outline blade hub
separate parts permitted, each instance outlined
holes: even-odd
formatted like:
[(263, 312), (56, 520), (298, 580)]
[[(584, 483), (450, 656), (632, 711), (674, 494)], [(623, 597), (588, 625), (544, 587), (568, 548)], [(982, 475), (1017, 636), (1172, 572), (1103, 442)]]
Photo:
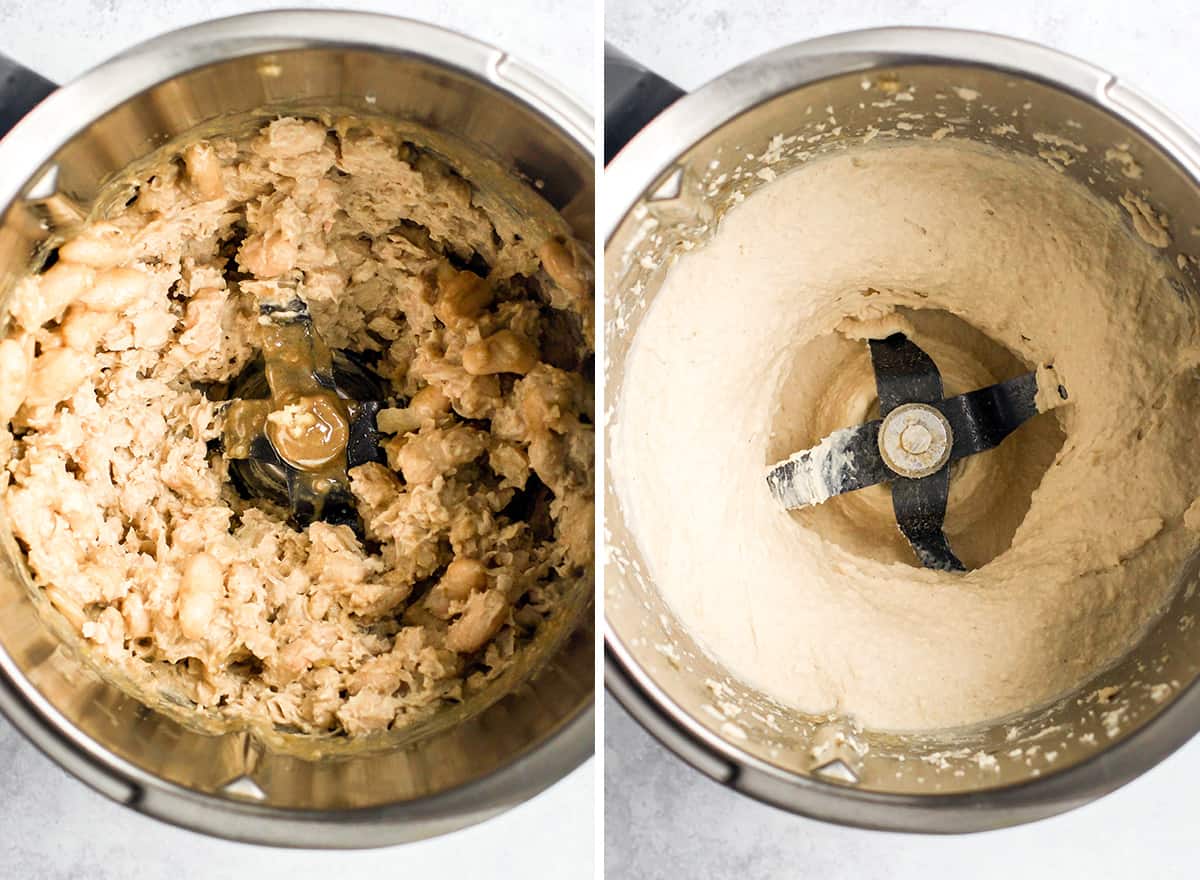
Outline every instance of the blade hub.
[(315, 470), (325, 467), (344, 455), (349, 439), (350, 414), (347, 404), (334, 393), (327, 393), (298, 395), (267, 415), (265, 431), (268, 438), (277, 453), (288, 465), (301, 470)]
[(949, 422), (944, 415), (932, 406), (921, 403), (910, 403), (896, 407), (883, 419), (878, 436), (879, 452), (886, 466), (899, 476), (915, 479), (931, 475), (941, 469), (949, 460), (953, 442), (953, 434)]

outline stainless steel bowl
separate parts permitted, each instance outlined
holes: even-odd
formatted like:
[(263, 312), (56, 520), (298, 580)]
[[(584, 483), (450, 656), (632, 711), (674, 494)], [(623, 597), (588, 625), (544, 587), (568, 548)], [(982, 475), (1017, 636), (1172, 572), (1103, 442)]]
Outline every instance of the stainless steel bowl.
[[(428, 725), (361, 753), (318, 747), (303, 755), (267, 749), (246, 733), (212, 735), (185, 727), (100, 680), (45, 623), (21, 555), (5, 523), (0, 523), (0, 710), (46, 753), (93, 788), (143, 813), (218, 836), (277, 845), (343, 847), (384, 845), (428, 837), (481, 821), (533, 796), (583, 762), (593, 751), (593, 659), (592, 584), (581, 583), (566, 622), (537, 672), (509, 683), (514, 690), (460, 723)], [(539, 192), (588, 243), (593, 239), (594, 165), (590, 116), (542, 76), (497, 49), (428, 25), (383, 16), (326, 12), (282, 12), (235, 17), (182, 30), (142, 45), (55, 91), (0, 142), (0, 316), (16, 279), (37, 259), (40, 244), (90, 210), (106, 179), (184, 132), (241, 114), (333, 109), (399, 117), (475, 151), (497, 171), (540, 182)], [(45, 85), (0, 63), (0, 99), (15, 101)]]
[[(1192, 256), (1200, 252), (1200, 144), (1171, 117), (1110, 74), (1074, 58), (1022, 41), (974, 32), (901, 28), (848, 33), (791, 46), (743, 65), (674, 103), (629, 142), (608, 167), (605, 183), (606, 414), (620, 413), (625, 360), (639, 325), (674, 257), (701, 242), (724, 211), (768, 181), (756, 173), (767, 165), (779, 174), (829, 149), (874, 138), (904, 141), (954, 135), (1055, 162), (1061, 143), (1071, 143), (1063, 172), (1109, 202), (1132, 190), (1170, 218), (1173, 240), (1163, 257), (1179, 267), (1175, 283), (1181, 295), (1196, 296), (1200, 286)], [(961, 832), (1023, 823), (1070, 809), (1116, 788), (1155, 764), (1200, 730), (1200, 639), (1193, 625), (1200, 607), (1195, 560), (1177, 574), (1180, 588), (1167, 612), (1127, 657), (1076, 693), (1049, 707), (973, 731), (917, 736), (859, 730), (846, 718), (808, 716), (779, 706), (735, 679), (701, 651), (659, 596), (645, 567), (612, 479), (606, 479), (605, 500), (609, 549), (605, 568), (607, 685), (631, 714), (691, 764), (737, 790), (787, 809), (843, 824), (910, 831)], [(738, 725), (747, 738), (732, 738), (713, 707), (720, 701), (739, 703)]]

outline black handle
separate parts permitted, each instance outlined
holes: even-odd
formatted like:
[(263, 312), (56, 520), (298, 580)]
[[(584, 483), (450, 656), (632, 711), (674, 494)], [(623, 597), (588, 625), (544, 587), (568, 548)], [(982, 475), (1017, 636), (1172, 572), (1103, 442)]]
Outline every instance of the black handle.
[(57, 88), (56, 84), (1, 54), (0, 55), (0, 139), (13, 127), (34, 107)]
[(651, 72), (606, 41), (604, 64), (605, 112), (605, 161), (606, 165), (632, 138), (654, 118), (686, 93), (667, 80)]

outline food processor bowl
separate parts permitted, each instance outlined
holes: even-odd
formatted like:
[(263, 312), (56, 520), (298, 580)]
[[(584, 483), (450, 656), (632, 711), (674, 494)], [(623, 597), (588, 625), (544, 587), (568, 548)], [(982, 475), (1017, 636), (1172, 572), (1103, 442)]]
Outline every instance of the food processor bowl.
[[(269, 748), (262, 736), (181, 723), (180, 714), (153, 710), (95, 674), (40, 595), (6, 523), (0, 523), (0, 710), (40, 748), (93, 788), (141, 812), (203, 832), (244, 841), (289, 846), (363, 847), (417, 840), (481, 821), (531, 797), (580, 765), (592, 753), (594, 668), (591, 578), (581, 579), (561, 615), (536, 642), (537, 650), (475, 704), (438, 714), (429, 722), (362, 742), (281, 735)], [(197, 131), (219, 132), (228, 120), (291, 114), (350, 113), (388, 117), (427, 132), (444, 152), (462, 147), (478, 158), (475, 183), (520, 179), (562, 215), (582, 243), (593, 241), (594, 182), (591, 119), (575, 102), (534, 71), (497, 49), (432, 26), (385, 16), (336, 12), (275, 12), (219, 20), (169, 34), (125, 53), (50, 94), (0, 141), (0, 308), (4, 324), (15, 281), (45, 258), (47, 249), (92, 211), (107, 182), (163, 145)], [(0, 66), (1, 119), (10, 122), (53, 86), (5, 60)]]
[[(613, 479), (612, 431), (620, 419), (625, 366), (640, 325), (675, 258), (704, 243), (724, 213), (781, 174), (832, 151), (884, 144), (966, 139), (1042, 160), (1112, 205), (1132, 193), (1168, 222), (1172, 241), (1158, 253), (1172, 266), (1175, 294), (1194, 298), (1200, 290), (1200, 143), (1174, 119), (1111, 74), (1078, 60), (1030, 43), (988, 34), (952, 30), (896, 28), (849, 33), (809, 41), (761, 56), (686, 96), (654, 85), (624, 88), (625, 94), (665, 95), (673, 103), (617, 152), (606, 172), (605, 244), (605, 411), (608, 415), (605, 492), (608, 549), (605, 562), (606, 684), (631, 715), (693, 766), (740, 792), (799, 813), (848, 825), (919, 832), (964, 832), (1014, 825), (1068, 810), (1116, 788), (1156, 764), (1200, 729), (1200, 636), (1194, 626), (1200, 608), (1195, 557), (1174, 575), (1178, 588), (1163, 615), (1124, 659), (1055, 704), (971, 730), (912, 735), (863, 730), (847, 717), (810, 715), (782, 706), (733, 677), (694, 641), (655, 588)], [(626, 69), (621, 83), (641, 83), (619, 56)]]

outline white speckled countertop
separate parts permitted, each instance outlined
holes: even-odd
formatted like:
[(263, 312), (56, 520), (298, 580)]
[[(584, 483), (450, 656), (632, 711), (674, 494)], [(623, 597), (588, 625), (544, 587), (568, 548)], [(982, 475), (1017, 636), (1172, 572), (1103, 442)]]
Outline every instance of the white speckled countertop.
[[(1042, 878), (1174, 878), (1194, 875), (1200, 839), (1194, 827), (1193, 781), (1200, 777), (1200, 741), (1195, 741), (1123, 789), (1071, 813), (1028, 826), (978, 835), (938, 838), (848, 829), (800, 818), (734, 794), (683, 764), (643, 731), (611, 697), (606, 700), (605, 865), (609, 880), (674, 880), (678, 878), (917, 880), (970, 877), (974, 880), (1038, 880)], [(1082, 57), (1122, 77), (1200, 130), (1200, 90), (1193, 70), (1199, 28), (1193, 3), (1182, 0), (1147, 0), (1133, 5), (1115, 0), (859, 0), (855, 3), (773, 0), (607, 0), (606, 39), (689, 90), (762, 52), (809, 37), (853, 29), (894, 25), (952, 26), (988, 30), (1034, 40)]]
[[(59, 769), (0, 717), (0, 880), (224, 880), (228, 878), (405, 877), (535, 878), (590, 878), (594, 835), (595, 761), (591, 761), (536, 798), (484, 824), (429, 841), (388, 849), (346, 852), (283, 851), (216, 840), (162, 824), (111, 803)], [(65, 81), (130, 45), (160, 33), (209, 18), (272, 7), (332, 6), (408, 15), (454, 29), (501, 47), (552, 76), (585, 102), (593, 98), (595, 21), (590, 0), (505, 0), (504, 4), (475, 0), (420, 5), (395, 2), (259, 2), (255, 0), (128, 0), (64, 0), (51, 4), (29, 0), (0, 0), (0, 51), (57, 81)]]

